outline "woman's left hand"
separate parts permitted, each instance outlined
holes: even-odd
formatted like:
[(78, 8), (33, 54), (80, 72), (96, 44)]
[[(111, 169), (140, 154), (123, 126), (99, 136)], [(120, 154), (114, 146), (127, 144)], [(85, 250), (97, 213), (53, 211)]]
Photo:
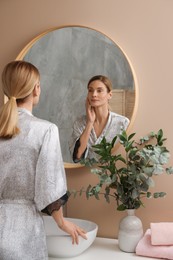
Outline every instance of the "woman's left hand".
[(69, 220), (64, 219), (62, 223), (59, 227), (64, 231), (70, 235), (72, 239), (72, 244), (79, 244), (79, 236), (80, 236), (85, 239), (87, 239), (86, 232), (85, 230), (76, 225), (72, 222), (68, 221)]
[(79, 242), (79, 236), (80, 236), (85, 239), (87, 239), (86, 232), (86, 231), (81, 228), (73, 223), (73, 222), (66, 220), (63, 216), (62, 207), (58, 210), (56, 210), (52, 212), (52, 216), (56, 222), (59, 228), (70, 235), (72, 239), (72, 244), (78, 244)]

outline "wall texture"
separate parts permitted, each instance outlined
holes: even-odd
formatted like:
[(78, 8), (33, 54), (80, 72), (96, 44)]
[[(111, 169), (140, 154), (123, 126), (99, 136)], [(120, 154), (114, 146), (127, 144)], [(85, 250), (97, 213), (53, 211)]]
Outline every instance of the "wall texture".
[[(173, 42), (172, 26), (173, 22), (173, 18), (172, 14), (173, 4), (172, 0), (105, 0), (68, 0), (64, 1), (58, 0), (29, 0), (0, 0), (0, 35), (1, 39), (0, 48), (0, 73), (6, 63), (14, 59), (28, 42), (37, 35), (46, 30), (55, 26), (72, 25), (83, 25), (103, 32), (119, 45), (125, 52), (131, 61), (137, 76), (139, 91), (139, 99), (136, 117), (130, 131), (137, 133), (136, 137), (140, 137), (151, 131), (156, 131), (162, 128), (167, 138), (167, 145), (172, 155), (173, 153), (173, 144), (171, 108), (173, 92), (172, 84), (173, 80), (173, 54), (172, 50)], [(116, 212), (116, 206), (113, 201), (109, 205), (102, 198), (98, 201), (92, 199), (87, 201), (84, 196), (75, 199), (70, 198), (67, 208), (67, 216), (90, 219), (98, 223), (99, 227), (99, 236), (108, 237), (117, 237), (118, 225), (120, 220), (126, 213)], [(172, 188), (173, 176), (163, 175), (156, 179), (156, 187), (152, 190), (163, 191), (167, 192), (167, 196), (163, 199), (145, 201), (145, 208), (140, 209), (136, 212), (143, 222), (144, 229), (148, 228), (151, 222), (172, 221), (173, 209), (173, 193)], [(82, 168), (78, 169), (67, 169), (67, 176), (69, 188), (75, 188), (87, 185), (89, 182), (94, 184), (95, 178), (88, 169)], [(3, 104), (3, 95), (0, 91), (0, 104)], [(173, 165), (172, 157), (169, 163)]]

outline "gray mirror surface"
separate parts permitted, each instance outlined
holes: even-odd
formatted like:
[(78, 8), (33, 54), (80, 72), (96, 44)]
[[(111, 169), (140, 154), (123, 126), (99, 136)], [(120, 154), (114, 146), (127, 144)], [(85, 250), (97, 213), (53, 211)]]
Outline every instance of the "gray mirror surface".
[[(106, 76), (112, 81), (114, 90), (129, 91), (135, 93), (134, 79), (131, 67), (125, 55), (117, 44), (105, 35), (95, 30), (85, 27), (74, 26), (59, 28), (51, 31), (38, 38), (25, 54), (23, 59), (32, 63), (39, 69), (41, 77), (41, 95), (39, 104), (33, 109), (33, 114), (39, 117), (50, 121), (56, 124), (59, 129), (61, 147), (64, 162), (72, 163), (71, 156), (69, 150), (69, 142), (72, 131), (73, 124), (77, 117), (85, 113), (85, 101), (87, 93), (87, 84), (90, 78), (96, 75), (101, 74)], [(134, 97), (131, 102), (131, 112), (127, 113), (123, 112), (130, 120), (132, 115), (135, 103)], [(117, 101), (116, 97), (111, 101), (117, 104), (121, 98)], [(130, 103), (126, 100), (124, 106)], [(114, 107), (115, 112), (121, 113)]]

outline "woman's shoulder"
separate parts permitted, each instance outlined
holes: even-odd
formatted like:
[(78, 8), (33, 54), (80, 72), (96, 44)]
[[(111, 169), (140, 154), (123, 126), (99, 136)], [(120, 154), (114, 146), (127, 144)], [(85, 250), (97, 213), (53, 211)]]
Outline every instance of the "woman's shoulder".
[(51, 129), (58, 128), (58, 126), (54, 123), (44, 119), (34, 116), (33, 115), (32, 121), (34, 125), (35, 122), (35, 124), (40, 126), (41, 127), (46, 130), (47, 129)]
[(82, 125), (86, 123), (86, 115), (80, 115), (82, 116), (78, 116), (75, 121), (74, 124), (77, 125)]
[(30, 125), (30, 128), (34, 130), (32, 131), (36, 133), (35, 134), (41, 138), (47, 136), (49, 136), (49, 139), (52, 135), (52, 137), (57, 138), (58, 135), (59, 137), (59, 130), (57, 125), (56, 124), (44, 119), (43, 119), (33, 116), (32, 121)]
[(121, 115), (114, 112), (110, 111), (110, 114), (111, 118), (120, 119), (118, 120), (127, 121), (131, 121), (125, 116)]
[(20, 127), (25, 128), (30, 128), (34, 129), (34, 131), (41, 133), (39, 134), (43, 134), (48, 130), (54, 130), (58, 129), (57, 125), (56, 124), (44, 119), (38, 117), (31, 113), (26, 110), (23, 109), (19, 111), (19, 123)]
[(32, 126), (36, 125), (40, 125), (44, 128), (45, 126), (45, 128), (49, 127), (54, 124), (49, 121), (38, 117), (35, 114), (28, 110), (24, 108), (18, 108), (18, 112), (20, 124), (29, 125), (29, 123), (33, 125)]

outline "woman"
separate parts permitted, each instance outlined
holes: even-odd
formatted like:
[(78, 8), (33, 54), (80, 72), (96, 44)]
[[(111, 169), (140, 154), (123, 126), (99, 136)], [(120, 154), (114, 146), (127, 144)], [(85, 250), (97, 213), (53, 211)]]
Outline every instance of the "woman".
[(129, 123), (129, 119), (123, 116), (110, 111), (109, 108), (109, 101), (112, 96), (112, 83), (106, 76), (98, 75), (91, 78), (88, 83), (88, 93), (86, 101), (86, 115), (79, 118), (77, 120), (74, 124), (71, 143), (70, 144), (70, 150), (72, 154), (74, 162), (79, 162), (81, 158), (95, 158), (96, 154), (94, 152), (92, 148), (93, 145), (100, 143), (104, 136), (106, 137), (107, 141), (111, 141), (115, 135), (119, 134), (123, 129), (125, 130)]
[(67, 193), (66, 180), (59, 139), (59, 135), (57, 126), (47, 121), (37, 118), (32, 115), (32, 108), (38, 103), (40, 95), (40, 81), (39, 73), (36, 67), (27, 62), (21, 61), (13, 61), (5, 66), (2, 76), (3, 89), (4, 93), (9, 99), (7, 103), (2, 107), (0, 114), (0, 260), (43, 260), (48, 259), (44, 226), (41, 211), (45, 212), (53, 217), (60, 228), (71, 235), (73, 243), (78, 243), (79, 235), (86, 239), (85, 231), (63, 218), (62, 205), (66, 203), (67, 199)]

